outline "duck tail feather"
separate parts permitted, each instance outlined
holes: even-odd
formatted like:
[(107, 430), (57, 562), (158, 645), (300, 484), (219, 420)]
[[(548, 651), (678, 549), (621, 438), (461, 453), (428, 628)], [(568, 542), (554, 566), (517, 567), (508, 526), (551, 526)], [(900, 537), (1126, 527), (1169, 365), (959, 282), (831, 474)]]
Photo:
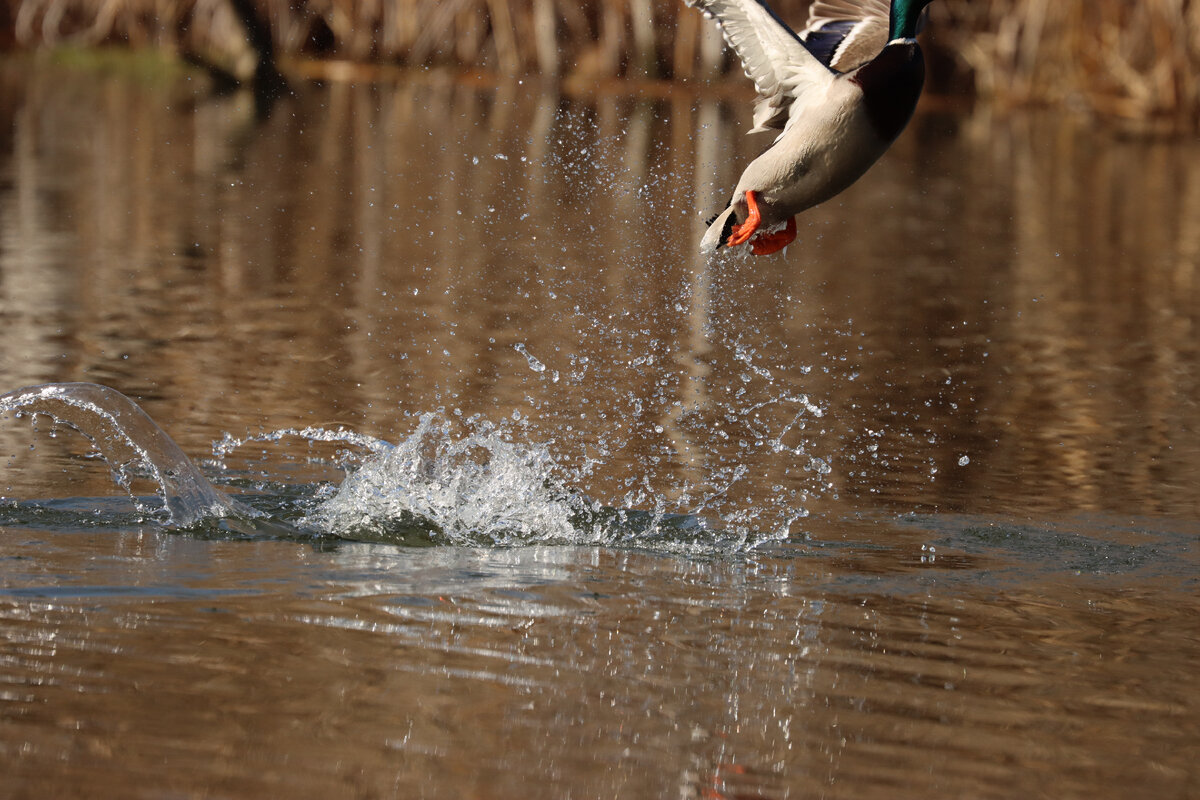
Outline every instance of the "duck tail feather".
[(700, 249), (702, 253), (713, 253), (723, 246), (728, 239), (737, 220), (733, 206), (731, 206), (707, 221), (708, 228), (701, 242)]

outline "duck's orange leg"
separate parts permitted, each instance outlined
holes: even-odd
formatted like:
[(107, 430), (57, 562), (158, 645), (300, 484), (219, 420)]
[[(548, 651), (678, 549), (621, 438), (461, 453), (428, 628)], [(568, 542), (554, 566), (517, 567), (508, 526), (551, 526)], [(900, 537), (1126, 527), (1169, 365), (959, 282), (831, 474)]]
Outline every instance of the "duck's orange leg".
[(758, 229), (761, 224), (761, 214), (757, 202), (756, 193), (752, 190), (746, 190), (745, 197), (748, 209), (748, 216), (742, 224), (734, 225), (726, 243), (727, 247), (734, 247), (746, 243)]
[(775, 253), (789, 245), (797, 236), (797, 224), (796, 219), (793, 215), (788, 221), (784, 230), (761, 234), (750, 244), (754, 255), (767, 255)]

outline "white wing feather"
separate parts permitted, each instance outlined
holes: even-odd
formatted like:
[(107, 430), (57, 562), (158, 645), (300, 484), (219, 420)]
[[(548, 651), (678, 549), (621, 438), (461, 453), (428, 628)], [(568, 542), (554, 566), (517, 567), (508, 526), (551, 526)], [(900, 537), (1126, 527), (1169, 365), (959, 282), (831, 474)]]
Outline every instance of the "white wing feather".
[(851, 71), (876, 57), (888, 42), (890, 29), (890, 0), (816, 0), (810, 8), (809, 17), (801, 37), (805, 39), (826, 25), (849, 22), (854, 23), (833, 52), (830, 66), (842, 73)]
[(881, 22), (886, 37), (890, 15), (890, 0), (815, 0), (810, 8), (806, 29), (813, 29), (829, 22), (846, 21)]
[(717, 23), (726, 41), (738, 56), (747, 75), (754, 83), (759, 95), (754, 112), (754, 132), (783, 128), (793, 101), (807, 93), (827, 88), (836, 75), (808, 51), (793, 32), (762, 3), (757, 0), (685, 0)]

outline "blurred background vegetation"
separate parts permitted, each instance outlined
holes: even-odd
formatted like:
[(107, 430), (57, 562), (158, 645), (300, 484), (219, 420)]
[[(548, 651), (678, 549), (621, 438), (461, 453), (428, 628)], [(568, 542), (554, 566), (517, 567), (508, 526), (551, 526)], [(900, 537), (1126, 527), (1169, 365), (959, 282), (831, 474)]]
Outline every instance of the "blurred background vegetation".
[[(401, 66), (445, 66), (504, 74), (536, 74), (572, 82), (619, 78), (646, 80), (709, 80), (741, 73), (708, 24), (680, 0), (133, 0), (8, 0), (0, 5), (0, 50), (27, 50), (46, 47), (116, 45), (170, 52), (231, 80), (270, 80), (278, 63), (283, 75), (306, 75)], [(931, 8), (932, 23), (925, 42), (932, 67), (930, 87), (935, 94), (982, 97), (999, 104), (1039, 104), (1065, 106), (1106, 116), (1195, 128), (1200, 117), (1200, 0), (938, 0)], [(774, 7), (795, 25), (804, 21), (808, 0), (775, 0)]]

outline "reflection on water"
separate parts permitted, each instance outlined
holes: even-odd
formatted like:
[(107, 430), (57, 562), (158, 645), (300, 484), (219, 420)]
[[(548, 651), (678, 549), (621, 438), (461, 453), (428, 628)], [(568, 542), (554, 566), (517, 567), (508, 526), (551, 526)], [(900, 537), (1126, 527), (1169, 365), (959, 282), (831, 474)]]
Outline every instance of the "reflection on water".
[[(395, 442), (412, 431), (417, 414), (443, 408), (453, 417), (517, 420), (532, 441), (551, 444), (579, 487), (613, 505), (699, 506), (767, 528), (786, 524), (800, 506), (816, 511), (850, 500), (955, 509), (1139, 510), (1195, 516), (1198, 443), (1195, 424), (1199, 160), (1194, 142), (1112, 139), (1062, 120), (923, 118), (865, 185), (806, 216), (803, 243), (786, 257), (706, 266), (693, 255), (698, 230), (756, 144), (721, 107), (695, 97), (559, 99), (516, 83), (492, 90), (431, 77), (405, 85), (313, 88), (258, 127), (242, 98), (206, 101), (177, 86), (145, 87), (113, 79), (101, 85), (37, 72), (29, 79), (8, 71), (4, 103), (14, 118), (5, 180), (0, 310), (9, 342), (0, 362), (7, 388), (63, 379), (103, 382), (137, 398), (196, 457), (222, 434), (336, 423)], [(48, 492), (34, 454), (5, 476), (36, 495)]]
[(199, 462), (228, 434), (265, 440), (207, 465), (239, 476), (248, 493), (330, 481), (334, 456), (271, 440), (272, 431), (313, 426), (404, 442), (433, 411), (460, 435), (482, 421), (547, 452), (555, 480), (613, 507), (705, 515), (750, 530), (790, 531), (792, 544), (733, 556), (688, 557), (602, 548), (420, 549), (206, 533), (176, 536), (86, 497), (112, 493), (107, 471), (77, 438), (3, 422), (5, 519), (0, 538), (0, 743), (3, 795), (80, 794), (101, 778), (118, 793), (329, 796), (970, 797), (1184, 795), (1195, 783), (1198, 733), (1196, 590), (1200, 145), (1190, 141), (1118, 138), (1063, 119), (922, 114), (886, 159), (848, 193), (801, 217), (800, 244), (782, 257), (706, 264), (694, 254), (702, 228), (756, 148), (741, 106), (695, 95), (558, 97), (523, 83), (488, 88), (429, 73), (402, 85), (307, 87), (258, 125), (247, 97), (209, 98), (189, 86), (75, 75), (26, 65), (0, 67), (0, 389), (75, 379), (111, 385), (135, 398)]
[[(903, 570), (896, 555), (869, 548), (830, 556), (700, 561), (597, 549), (417, 550), (354, 544), (318, 553), (287, 543), (207, 542), (165, 535), (62, 534), (48, 538), (10, 531), (3, 554), (26, 553), (10, 580), (42, 591), (7, 590), (0, 606), (6, 688), (0, 695), (0, 738), (8, 767), (0, 782), (6, 794), (48, 786), (86, 786), (101, 774), (116, 795), (153, 787), (167, 793), (484, 797), (847, 797), (1178, 796), (1193, 774), (1197, 737), (1195, 593), (1180, 594), (1164, 576), (1131, 588), (1111, 565), (1107, 577), (1070, 577), (1052, 569), (1028, 569), (1016, 584), (974, 568), (966, 576), (913, 565)], [(933, 533), (950, 542), (973, 537), (969, 527), (894, 531), (891, 540), (904, 548)], [(844, 580), (849, 571), (879, 577), (865, 583)]]

